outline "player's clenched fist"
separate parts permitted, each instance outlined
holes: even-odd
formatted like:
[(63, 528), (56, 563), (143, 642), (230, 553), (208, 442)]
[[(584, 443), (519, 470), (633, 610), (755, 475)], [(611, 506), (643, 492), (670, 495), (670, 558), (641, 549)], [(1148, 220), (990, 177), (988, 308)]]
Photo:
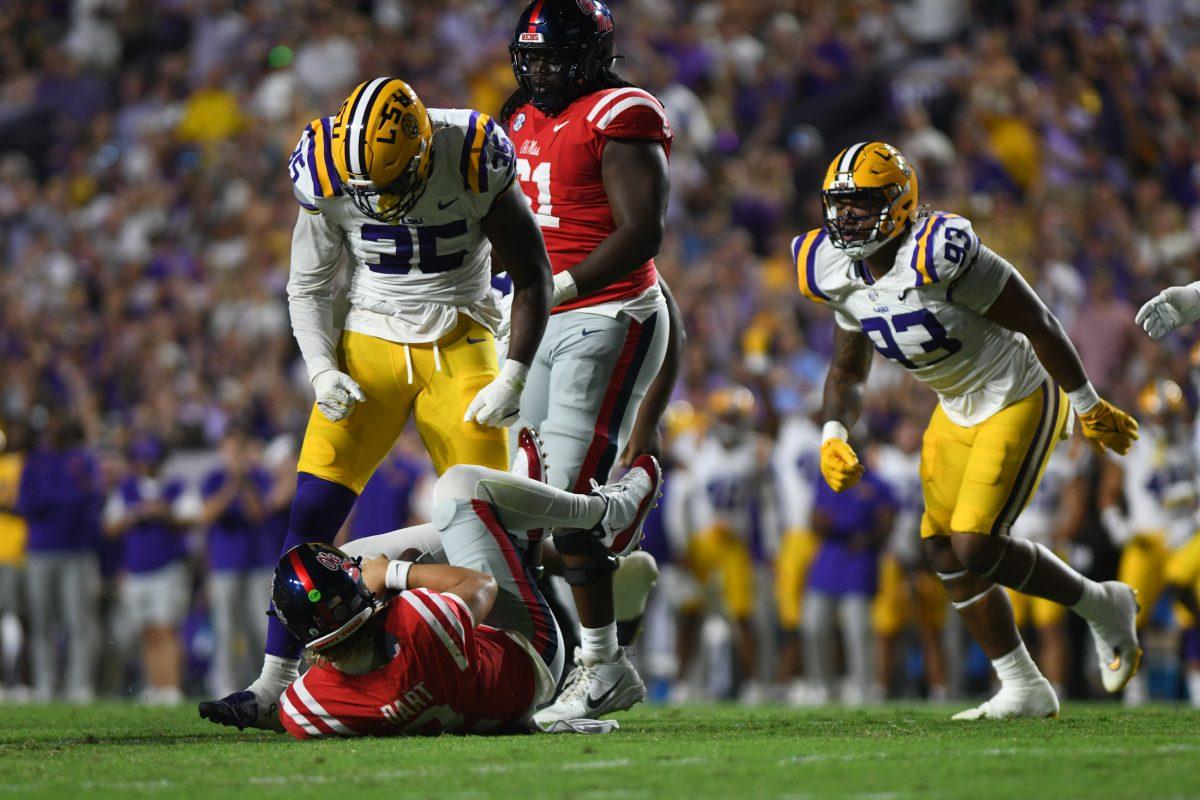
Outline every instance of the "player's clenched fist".
[(496, 427), (504, 427), (514, 422), (519, 413), (521, 396), (529, 369), (527, 365), (508, 359), (504, 364), (499, 374), (492, 382), (480, 389), (470, 404), (464, 417), (465, 422), (474, 421), (481, 425)]
[(366, 398), (357, 382), (348, 375), (338, 370), (331, 369), (318, 373), (312, 380), (318, 408), (326, 418), (333, 422), (338, 422), (348, 417), (356, 403)]
[(1134, 441), (1138, 439), (1138, 423), (1134, 418), (1110, 403), (1102, 399), (1088, 411), (1079, 415), (1083, 435), (1099, 452), (1109, 449), (1121, 455), (1128, 453)]
[(829, 486), (837, 492), (841, 492), (856, 484), (865, 470), (851, 446), (843, 439), (831, 438), (826, 440), (821, 444), (820, 465), (822, 474)]

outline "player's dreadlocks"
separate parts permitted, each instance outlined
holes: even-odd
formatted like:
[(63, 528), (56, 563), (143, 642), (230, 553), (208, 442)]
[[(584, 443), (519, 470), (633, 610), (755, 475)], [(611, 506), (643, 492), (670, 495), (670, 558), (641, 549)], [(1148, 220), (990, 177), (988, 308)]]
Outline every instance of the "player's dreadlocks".
[[(632, 83), (623, 79), (612, 70), (611, 66), (605, 66), (599, 71), (594, 81), (584, 88), (581, 94), (587, 94), (606, 89), (632, 87)], [(502, 126), (507, 127), (511, 117), (515, 114), (517, 109), (531, 101), (529, 94), (519, 86), (508, 98), (502, 106), (499, 117)]]

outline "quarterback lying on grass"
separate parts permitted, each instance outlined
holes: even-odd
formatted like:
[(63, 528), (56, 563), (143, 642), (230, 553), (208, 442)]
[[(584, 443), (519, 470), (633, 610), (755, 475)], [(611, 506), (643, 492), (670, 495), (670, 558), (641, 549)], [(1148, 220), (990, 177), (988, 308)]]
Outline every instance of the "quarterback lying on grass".
[[(661, 489), (661, 473), (653, 456), (640, 456), (625, 476), (586, 495), (557, 490), (541, 482), (545, 474), (540, 447), (532, 431), (524, 428), (517, 437), (520, 451), (515, 474), (472, 465), (452, 466), (434, 486), (433, 522), (355, 541), (345, 551), (323, 544), (302, 544), (286, 552), (277, 567), (272, 588), (275, 616), (305, 645), (315, 664), (283, 691), (278, 723), (296, 738), (371, 735), (435, 735), (444, 732), (494, 732), (532, 729), (534, 712), (551, 701), (565, 663), (561, 633), (529, 570), (527, 531), (558, 526), (588, 532), (616, 554), (630, 553), (640, 540), (642, 526)], [(548, 730), (604, 732), (616, 724), (572, 719), (546, 726)], [(218, 701), (200, 704), (201, 717), (224, 722), (237, 707), (221, 708)], [(248, 715), (227, 725), (253, 726), (256, 720)]]

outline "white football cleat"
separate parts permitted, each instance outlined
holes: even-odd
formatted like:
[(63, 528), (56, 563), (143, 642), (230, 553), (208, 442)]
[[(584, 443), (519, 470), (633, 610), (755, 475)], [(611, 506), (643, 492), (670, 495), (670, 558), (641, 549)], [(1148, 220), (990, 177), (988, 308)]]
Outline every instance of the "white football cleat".
[(976, 708), (968, 709), (953, 715), (952, 720), (957, 721), (987, 719), (1030, 718), (1058, 718), (1060, 708), (1058, 699), (1049, 681), (1044, 678), (1037, 682), (1019, 685), (1004, 685), (997, 694)]
[(641, 539), (642, 527), (650, 511), (656, 504), (662, 490), (662, 473), (657, 460), (651, 455), (642, 455), (635, 460), (629, 472), (616, 482), (603, 485), (594, 485), (592, 494), (606, 500), (605, 512), (593, 531), (605, 546), (617, 555), (624, 555), (634, 550)]
[(1139, 646), (1136, 627), (1138, 608), (1135, 591), (1128, 585), (1116, 580), (1100, 583), (1111, 601), (1109, 617), (1101, 619), (1088, 621), (1093, 637), (1104, 687), (1110, 693), (1120, 692), (1137, 672), (1144, 652)]
[(534, 722), (545, 731), (558, 721), (585, 718), (597, 718), (605, 714), (628, 709), (645, 698), (646, 691), (643, 682), (623, 651), (619, 649), (617, 660), (612, 663), (586, 663), (580, 651), (576, 649), (575, 666), (568, 678), (563, 691), (553, 703), (534, 714)]

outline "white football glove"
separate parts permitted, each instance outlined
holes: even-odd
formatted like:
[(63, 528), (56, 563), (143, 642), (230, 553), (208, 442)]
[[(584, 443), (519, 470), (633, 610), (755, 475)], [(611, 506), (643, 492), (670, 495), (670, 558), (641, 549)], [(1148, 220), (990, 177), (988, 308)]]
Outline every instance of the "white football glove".
[(481, 425), (496, 427), (503, 427), (514, 421), (520, 410), (520, 401), (529, 367), (519, 362), (510, 359), (505, 361), (498, 376), (479, 391), (471, 402), (464, 416), (464, 422), (474, 421)]
[(1190, 324), (1200, 320), (1200, 282), (1182, 286), (1169, 288), (1161, 292), (1145, 304), (1136, 315), (1135, 320), (1153, 339), (1160, 339), (1172, 330), (1186, 324)]
[(361, 387), (350, 376), (338, 370), (330, 369), (317, 374), (312, 380), (318, 408), (326, 418), (333, 422), (338, 422), (349, 416), (355, 404), (366, 399)]

